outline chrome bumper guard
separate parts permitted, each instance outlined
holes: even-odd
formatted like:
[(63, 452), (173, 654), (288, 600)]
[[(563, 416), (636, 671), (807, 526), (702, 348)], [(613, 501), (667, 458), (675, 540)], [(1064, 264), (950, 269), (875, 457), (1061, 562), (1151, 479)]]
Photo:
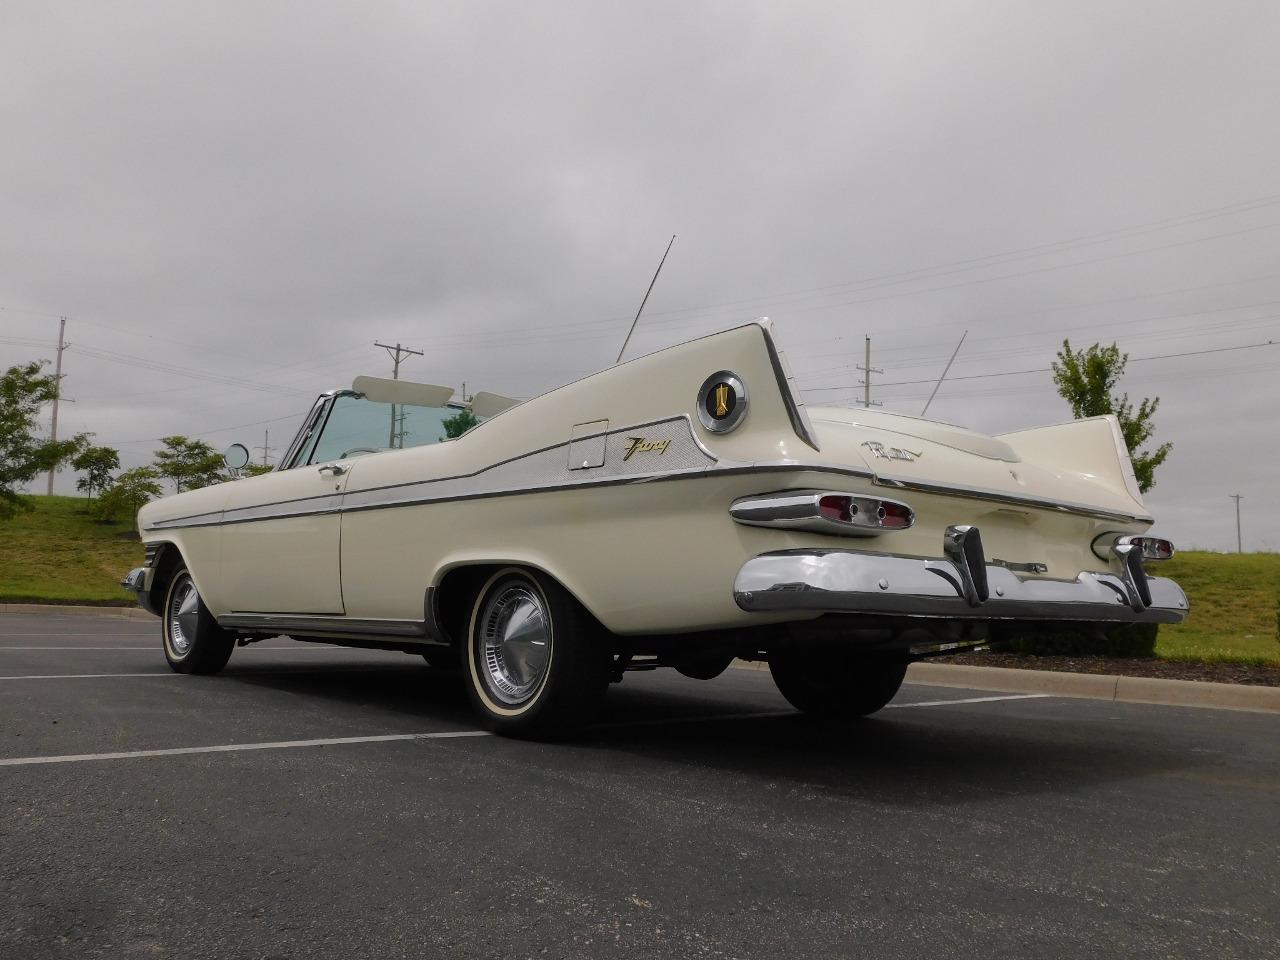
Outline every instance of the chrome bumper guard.
[(798, 550), (764, 554), (751, 559), (738, 571), (733, 594), (738, 607), (749, 612), (844, 612), (954, 619), (1179, 623), (1186, 618), (1190, 605), (1182, 589), (1171, 579), (1145, 577), (1141, 582), (1145, 596), (1139, 596), (1132, 565), (1125, 565), (1123, 576), (1083, 571), (1074, 581), (1020, 578), (1004, 566), (984, 563), (979, 549), (965, 557), (954, 540), (948, 546), (948, 559), (933, 560), (835, 550)]
[(121, 581), (120, 585), (125, 589), (134, 593), (140, 606), (151, 613), (159, 615), (159, 611), (154, 608), (150, 601), (150, 595), (155, 569), (145, 566), (132, 569)]

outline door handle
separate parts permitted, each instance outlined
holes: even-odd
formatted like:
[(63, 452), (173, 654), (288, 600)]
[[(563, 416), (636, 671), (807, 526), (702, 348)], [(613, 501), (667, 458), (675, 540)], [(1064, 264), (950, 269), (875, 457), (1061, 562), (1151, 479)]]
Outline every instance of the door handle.
[(319, 474), (331, 474), (336, 477), (341, 476), (348, 472), (348, 468), (344, 465), (338, 464), (329, 464), (318, 468)]

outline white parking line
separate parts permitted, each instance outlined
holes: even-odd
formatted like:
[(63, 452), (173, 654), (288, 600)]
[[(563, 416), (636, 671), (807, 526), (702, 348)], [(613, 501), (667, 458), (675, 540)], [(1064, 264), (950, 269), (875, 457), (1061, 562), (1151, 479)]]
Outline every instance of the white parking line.
[[(320, 746), (492, 736), (491, 732), (482, 730), (402, 734), (222, 745), (56, 756), (8, 758), (0, 758), (0, 767), (169, 756), (301, 748)], [(674, 724), (796, 716), (791, 710), (747, 713), (711, 715), (680, 718), (656, 718), (632, 722), (625, 721), (595, 725), (591, 729), (613, 729)], [(1052, 696), (1047, 694), (1019, 694), (1011, 695), (891, 704), (887, 708), (929, 707), (1043, 698)], [(0, 679), (44, 679), (147, 676), (178, 676), (174, 674), (71, 675), (64, 677), (0, 677)]]
[(927, 707), (994, 702), (1012, 700), (1035, 699), (1052, 697), (1050, 694), (1012, 694), (1006, 695), (947, 700), (901, 703), (890, 703), (885, 709), (900, 708)]
[[(108, 645), (84, 646), (50, 645), (0, 646), (0, 652), (11, 651), (152, 651), (160, 649), (159, 643), (146, 646), (124, 646)], [(295, 646), (261, 646), (257, 650), (304, 652), (312, 653), (325, 652), (333, 652), (357, 654), (364, 653), (388, 653), (397, 651), (387, 651), (308, 644)]]
[(443, 732), (402, 734), (238, 744), (72, 755), (0, 759), (0, 766), (19, 766), (106, 760), (134, 759), (138, 758), (315, 747), (336, 745), (492, 736), (488, 730), (465, 730)]
[(167, 672), (152, 671), (143, 673), (85, 674), (63, 675), (34, 675), (0, 676), (0, 681), (47, 680), (87, 679), (120, 678), (155, 677), (168, 677), (175, 678), (181, 675), (171, 671)]

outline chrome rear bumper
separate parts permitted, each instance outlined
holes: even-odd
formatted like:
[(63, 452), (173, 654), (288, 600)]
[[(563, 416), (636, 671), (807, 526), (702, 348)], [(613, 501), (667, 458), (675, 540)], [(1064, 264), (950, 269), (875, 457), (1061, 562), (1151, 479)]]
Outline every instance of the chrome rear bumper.
[(953, 619), (1179, 623), (1186, 618), (1190, 604), (1181, 588), (1168, 578), (1145, 578), (1151, 601), (1136, 596), (1132, 578), (1107, 573), (1081, 572), (1075, 580), (1021, 579), (1006, 567), (982, 563), (986, 578), (985, 598), (974, 597), (972, 572), (950, 559), (930, 560), (838, 550), (802, 550), (763, 554), (750, 560), (740, 569), (734, 584), (734, 599), (741, 609), (752, 612), (791, 611), (809, 613), (844, 612)]

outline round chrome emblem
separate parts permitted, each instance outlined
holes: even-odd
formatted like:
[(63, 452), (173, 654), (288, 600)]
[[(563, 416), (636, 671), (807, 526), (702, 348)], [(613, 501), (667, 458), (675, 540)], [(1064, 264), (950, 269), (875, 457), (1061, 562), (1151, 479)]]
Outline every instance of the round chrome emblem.
[(704, 427), (713, 433), (726, 433), (736, 428), (746, 415), (748, 407), (748, 395), (744, 384), (737, 375), (729, 371), (720, 371), (707, 378), (698, 393), (698, 416)]

